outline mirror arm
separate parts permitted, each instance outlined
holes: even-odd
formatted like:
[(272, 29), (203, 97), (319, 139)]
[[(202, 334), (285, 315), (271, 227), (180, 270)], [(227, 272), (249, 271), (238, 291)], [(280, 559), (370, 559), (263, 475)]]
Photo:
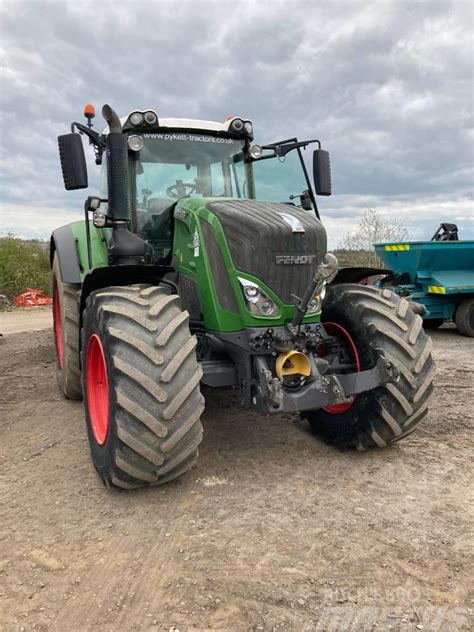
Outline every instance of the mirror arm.
[(94, 145), (98, 148), (105, 148), (105, 140), (102, 135), (90, 129), (86, 126), (82, 124), (74, 121), (71, 125), (71, 131), (74, 132), (75, 126), (81, 134), (85, 134), (89, 138), (90, 144)]
[(316, 143), (318, 144), (319, 149), (321, 149), (321, 143), (317, 138), (312, 140), (302, 141), (298, 142), (291, 140), (262, 146), (262, 150), (274, 150), (275, 153), (270, 157), (284, 157), (288, 153), (293, 150), (297, 148), (306, 148), (309, 144)]
[(306, 148), (309, 144), (317, 142), (320, 149), (320, 141), (316, 139), (312, 140), (297, 142), (291, 144), (280, 146), (275, 148), (276, 155), (282, 157), (294, 149), (299, 148)]
[(317, 139), (298, 142), (296, 138), (294, 138), (266, 145), (262, 145), (262, 150), (273, 150), (272, 154), (255, 158), (248, 157), (246, 162), (252, 162), (279, 157), (283, 157), (292, 150), (300, 148), (306, 148), (309, 144), (316, 143), (318, 144), (318, 148), (321, 149), (321, 142)]
[(102, 156), (104, 149), (105, 151), (106, 144), (104, 135), (102, 135), (89, 128), (89, 127), (77, 122), (73, 122), (71, 125), (71, 130), (74, 134), (76, 127), (80, 134), (86, 135), (89, 139), (89, 144), (94, 146), (95, 160), (96, 164), (100, 165), (102, 161)]
[(282, 145), (290, 143), (297, 142), (297, 138), (295, 137), (293, 138), (292, 138), (280, 141), (263, 146), (262, 145), (262, 149), (274, 149)]

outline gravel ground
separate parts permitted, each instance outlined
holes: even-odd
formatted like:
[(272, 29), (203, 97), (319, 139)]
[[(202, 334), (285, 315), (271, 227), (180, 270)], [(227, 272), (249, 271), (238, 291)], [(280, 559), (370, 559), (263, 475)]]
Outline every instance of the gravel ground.
[[(472, 434), (474, 343), (448, 328), (433, 333), (434, 353), (439, 367), (431, 412), (418, 431), (392, 449), (363, 453), (337, 451), (311, 436), (306, 425), (294, 416), (264, 418), (236, 409), (232, 391), (206, 392), (205, 436), (198, 465), (182, 479), (166, 486), (131, 492), (107, 491), (96, 475), (90, 460), (81, 403), (63, 400), (56, 386), (51, 328), (15, 335), (10, 314), (0, 316), (0, 422), (0, 630), (157, 630), (169, 632), (207, 630), (299, 630), (303, 631), (394, 630), (470, 630), (472, 549)], [(30, 312), (29, 324), (22, 321), (20, 330), (49, 326)]]

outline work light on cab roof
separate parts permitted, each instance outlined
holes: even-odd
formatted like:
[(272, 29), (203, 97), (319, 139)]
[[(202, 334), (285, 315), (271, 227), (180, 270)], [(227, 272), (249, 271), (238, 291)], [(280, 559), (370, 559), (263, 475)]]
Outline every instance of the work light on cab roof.
[(148, 110), (144, 111), (135, 111), (130, 114), (129, 115), (123, 126), (124, 130), (136, 128), (145, 129), (158, 128), (159, 124), (158, 117), (156, 112), (152, 110)]

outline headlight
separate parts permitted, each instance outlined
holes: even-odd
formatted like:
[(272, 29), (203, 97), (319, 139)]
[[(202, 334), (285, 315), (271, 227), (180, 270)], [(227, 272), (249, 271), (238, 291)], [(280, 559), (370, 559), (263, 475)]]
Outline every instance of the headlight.
[(248, 135), (252, 135), (253, 131), (253, 127), (251, 122), (250, 121), (246, 121), (244, 124), (244, 127), (245, 131)]
[(155, 113), (151, 111), (147, 111), (144, 115), (145, 122), (149, 125), (154, 125), (157, 121), (157, 117)]
[(132, 125), (137, 126), (143, 124), (143, 114), (139, 112), (134, 112), (130, 117), (130, 121)]
[(128, 139), (128, 145), (129, 149), (135, 152), (138, 152), (142, 150), (144, 145), (144, 141), (142, 137), (137, 135), (131, 135)]
[(321, 311), (322, 302), (325, 296), (326, 292), (326, 286), (323, 287), (319, 292), (314, 294), (308, 305), (307, 313), (312, 314)]
[(233, 131), (240, 132), (243, 130), (244, 126), (244, 124), (242, 120), (238, 118), (235, 118), (231, 123), (231, 127)]
[(101, 228), (105, 226), (107, 222), (107, 216), (105, 212), (101, 210), (95, 210), (93, 214), (93, 223), (97, 228)]
[(251, 314), (258, 316), (274, 317), (279, 315), (280, 310), (277, 304), (256, 284), (244, 278), (238, 277), (239, 282), (241, 286), (247, 308)]
[(258, 310), (259, 308), (260, 313), (266, 316), (270, 316), (274, 315), (277, 310), (277, 307), (274, 302), (270, 299), (264, 299), (257, 304)]
[(255, 302), (258, 300), (260, 293), (259, 288), (255, 285), (248, 285), (244, 286), (244, 293), (247, 299), (251, 302)]
[(255, 144), (250, 147), (249, 152), (250, 156), (255, 160), (259, 159), (262, 156), (263, 150), (261, 145), (260, 145)]

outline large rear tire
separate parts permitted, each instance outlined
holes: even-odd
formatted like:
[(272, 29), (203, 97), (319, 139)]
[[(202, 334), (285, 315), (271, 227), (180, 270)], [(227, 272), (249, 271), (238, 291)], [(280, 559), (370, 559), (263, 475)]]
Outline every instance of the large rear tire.
[(457, 307), (455, 314), (454, 319), (458, 332), (463, 335), (470, 337), (474, 337), (474, 297), (469, 299), (465, 300)]
[(81, 372), (79, 344), (80, 340), (79, 327), (79, 312), (77, 300), (77, 294), (80, 289), (80, 285), (66, 283), (62, 281), (57, 253), (55, 252), (53, 262), (53, 313), (54, 335), (57, 358), (57, 379), (59, 388), (67, 399), (82, 400)]
[(357, 355), (360, 370), (374, 368), (379, 357), (383, 356), (399, 369), (400, 376), (399, 380), (358, 395), (350, 405), (333, 406), (306, 414), (313, 431), (332, 443), (346, 447), (355, 447), (362, 450), (374, 447), (385, 447), (412, 433), (426, 415), (436, 369), (431, 354), (431, 340), (423, 330), (421, 317), (412, 312), (407, 301), (398, 297), (388, 289), (382, 291), (369, 286), (353, 285), (338, 285), (329, 287), (323, 306), (322, 321), (334, 323), (339, 330), (349, 337), (349, 342)]
[(190, 469), (198, 458), (198, 447), (202, 439), (202, 426), (200, 420), (204, 407), (204, 400), (199, 387), (202, 372), (195, 355), (196, 338), (189, 332), (187, 312), (180, 309), (178, 298), (163, 287), (126, 286), (105, 288), (94, 292), (88, 297), (83, 319), (82, 346), (83, 384), (88, 435), (93, 463), (106, 485), (127, 489), (167, 482), (180, 476)]

